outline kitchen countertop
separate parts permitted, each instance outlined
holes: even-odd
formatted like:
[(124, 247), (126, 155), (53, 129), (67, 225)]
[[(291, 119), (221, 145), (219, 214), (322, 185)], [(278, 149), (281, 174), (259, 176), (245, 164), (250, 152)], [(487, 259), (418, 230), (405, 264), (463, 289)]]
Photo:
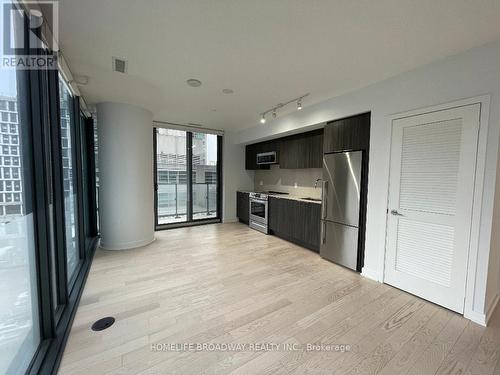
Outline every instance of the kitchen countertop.
[[(322, 204), (321, 200), (317, 201), (310, 200), (304, 199), (302, 197), (286, 194), (275, 194), (263, 192), (264, 193), (271, 197), (276, 198), (282, 199), (286, 199), (316, 204)], [(239, 192), (248, 193), (255, 192), (259, 193), (258, 191), (254, 191), (238, 190)]]

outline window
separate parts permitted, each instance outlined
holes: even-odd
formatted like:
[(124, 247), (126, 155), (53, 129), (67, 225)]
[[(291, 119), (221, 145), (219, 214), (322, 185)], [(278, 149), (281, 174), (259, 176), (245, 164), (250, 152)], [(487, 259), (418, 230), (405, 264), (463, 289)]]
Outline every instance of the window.
[[(6, 205), (0, 212), (0, 309), (0, 374), (11, 374), (24, 373), (27, 369), (38, 348), (41, 339), (39, 325), (39, 302), (37, 290), (38, 274), (36, 260), (36, 247), (34, 231), (35, 223), (31, 203), (23, 209), (20, 204)], [(10, 102), (26, 102), (29, 94), (24, 86), (19, 84), (27, 77), (25, 72), (18, 70), (3, 69), (0, 81), (0, 91), (3, 97), (7, 96)], [(32, 202), (31, 192), (19, 190), (15, 197), (18, 203), (23, 195), (22, 202)], [(9, 169), (4, 169), (3, 181), (7, 190), (12, 191), (12, 181), (4, 179), (10, 177), (10, 172), (4, 173)], [(31, 174), (24, 174), (19, 175), (24, 185), (32, 186)], [(20, 148), (20, 153), (24, 155), (30, 155), (32, 145), (27, 143)], [(20, 134), (30, 126), (28, 122), (20, 121)], [(13, 195), (9, 193), (4, 196), (5, 203), (13, 202)], [(9, 145), (9, 135), (2, 135), (2, 142)], [(7, 121), (8, 113), (2, 112), (2, 121)], [(10, 156), (4, 159), (6, 166), (11, 164)], [(31, 169), (28, 157), (25, 162), (27, 170)], [(3, 9), (0, 16), (3, 21)], [(7, 127), (2, 125), (2, 132)], [(1, 104), (4, 109), (6, 104)], [(2, 97), (1, 102), (5, 103)]]
[(167, 129), (158, 129), (157, 136), (156, 172), (157, 178), (157, 215), (159, 224), (167, 224), (177, 222), (186, 222), (188, 219), (188, 207), (187, 190), (188, 186), (186, 181), (187, 171), (186, 157), (187, 133), (183, 131)]
[[(4, 121), (0, 125), (0, 347), (0, 374), (56, 373), (57, 353), (63, 349), (60, 345), (70, 328), (71, 316), (75, 312), (77, 297), (83, 287), (84, 279), (76, 276), (85, 274), (90, 265), (90, 257), (96, 245), (95, 232), (86, 231), (86, 221), (81, 218), (82, 214), (95, 216), (95, 200), (87, 199), (86, 211), (77, 208), (86, 200), (81, 177), (89, 164), (93, 166), (94, 152), (90, 153), (88, 165), (81, 162), (82, 154), (78, 152), (83, 141), (75, 124), (74, 112), (78, 113), (79, 99), (72, 96), (66, 84), (58, 76), (58, 72), (41, 69), (23, 70), (5, 69), (0, 72), (0, 118)], [(0, 7), (3, 32), (12, 23), (27, 36), (29, 32), (27, 17), (29, 13), (22, 2), (12, 2), (13, 9), (9, 9), (9, 1), (5, 0)], [(22, 47), (26, 55), (33, 38), (27, 38), (28, 44)], [(96, 181), (89, 175), (89, 189)], [(8, 9), (11, 17), (4, 17), (4, 9)], [(58, 115), (60, 104), (63, 116)], [(62, 139), (66, 148), (60, 148)], [(45, 293), (52, 287), (52, 293)]]
[(213, 134), (190, 132), (171, 129), (157, 128), (154, 133), (155, 145), (156, 210), (156, 224), (158, 228), (173, 225), (177, 226), (181, 223), (210, 220), (220, 220), (220, 188), (219, 177), (220, 137)]
[(5, 206), (6, 211), (5, 213), (6, 217), (8, 215), (19, 215), (22, 213), (21, 206), (19, 205), (9, 205)]
[(73, 164), (72, 145), (71, 140), (73, 130), (70, 125), (75, 124), (74, 115), (72, 110), (73, 98), (67, 85), (63, 78), (59, 76), (60, 117), (60, 128), (67, 130), (61, 133), (61, 139), (62, 149), (66, 151), (63, 166), (64, 205), (65, 215), (66, 248), (68, 281), (73, 276), (79, 261), (78, 231), (77, 228), (77, 208), (76, 183), (72, 171), (74, 167)]

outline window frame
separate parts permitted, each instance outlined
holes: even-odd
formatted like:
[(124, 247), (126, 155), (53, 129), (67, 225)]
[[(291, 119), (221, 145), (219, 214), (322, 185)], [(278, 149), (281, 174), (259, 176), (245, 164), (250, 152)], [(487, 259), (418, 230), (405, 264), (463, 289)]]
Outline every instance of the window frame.
[[(79, 246), (80, 262), (70, 283), (66, 279), (66, 250), (64, 228), (64, 218), (61, 145), (58, 131), (60, 120), (57, 70), (26, 70), (17, 72), (18, 91), (17, 122), (22, 120), (23, 134), (20, 138), (18, 134), (10, 135), (12, 128), (8, 124), (9, 136), (16, 137), (18, 143), (21, 147), (19, 155), (9, 156), (17, 159), (27, 182), (21, 182), (24, 190), (24, 197), (21, 209), (28, 213), (33, 213), (33, 232), (35, 251), (36, 278), (35, 282), (38, 295), (38, 321), (33, 323), (39, 325), (39, 344), (33, 357), (25, 359), (30, 363), (26, 373), (31, 374), (48, 373), (56, 373), (63, 353), (64, 348), (98, 241), (97, 235), (87, 239), (79, 235)], [(77, 229), (80, 233), (84, 233), (83, 208), (84, 200), (81, 177), (83, 173), (95, 174), (95, 171), (83, 171), (82, 154), (77, 152), (83, 144), (78, 136), (80, 129), (80, 115), (73, 116), (73, 127), (74, 153), (78, 219)], [(29, 38), (30, 32), (28, 15), (29, 11), (21, 2), (13, 5), (23, 12), (24, 54), (28, 55), (30, 51)], [(53, 218), (49, 214), (47, 192), (50, 188), (53, 193)], [(75, 95), (72, 104), (75, 109), (74, 113), (79, 114), (79, 98)], [(53, 287), (57, 290), (57, 307), (53, 305)], [(96, 215), (96, 207), (90, 204), (90, 215)], [(15, 355), (19, 358), (26, 355), (21, 349)], [(52, 280), (54, 264), (56, 271), (56, 283)], [(52, 175), (46, 173), (50, 162)], [(55, 245), (55, 257), (52, 251), (51, 244)], [(96, 157), (93, 151), (88, 157)], [(55, 230), (51, 239), (51, 228)], [(9, 192), (11, 199), (15, 192)], [(51, 178), (50, 185), (47, 178)]]
[(186, 170), (187, 198), (187, 210), (186, 221), (163, 224), (159, 224), (158, 219), (158, 187), (157, 150), (157, 135), (158, 129), (166, 129), (163, 127), (153, 127), (153, 176), (154, 210), (155, 231), (191, 226), (218, 223), (222, 222), (222, 171), (223, 155), (222, 151), (223, 143), (223, 136), (216, 134), (217, 138), (217, 160), (216, 171), (217, 175), (216, 182), (217, 212), (215, 217), (204, 219), (193, 219), (193, 189), (192, 191), (193, 183), (193, 134), (198, 132), (191, 130), (182, 130), (186, 132), (186, 162), (187, 166)]

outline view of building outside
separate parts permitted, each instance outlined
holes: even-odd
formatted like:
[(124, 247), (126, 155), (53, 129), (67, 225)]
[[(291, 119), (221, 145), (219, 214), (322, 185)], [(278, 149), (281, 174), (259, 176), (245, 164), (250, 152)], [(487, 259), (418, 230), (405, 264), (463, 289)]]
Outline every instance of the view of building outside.
[[(158, 217), (159, 224), (187, 221), (187, 160), (186, 147), (187, 135), (186, 131), (158, 128), (157, 133), (157, 149)], [(217, 136), (211, 134), (193, 133), (192, 142), (192, 180), (193, 202), (193, 220), (212, 218), (217, 217)]]
[[(16, 85), (16, 72), (3, 72), (0, 78), (0, 229), (0, 373), (7, 373), (25, 368), (26, 364), (21, 360), (17, 359), (19, 354), (29, 359), (38, 345), (39, 339), (38, 315), (36, 279), (37, 275), (35, 267), (33, 214), (26, 209), (23, 168), (20, 119)], [(5, 97), (5, 93), (12, 95)]]
[(71, 133), (73, 130), (70, 125), (74, 115), (71, 107), (72, 99), (69, 88), (62, 77), (59, 77), (60, 109), (60, 133), (62, 158), (63, 180), (65, 218), (67, 265), (68, 280), (71, 278), (77, 266), (79, 260), (78, 243), (76, 227), (77, 214), (76, 209), (77, 203), (77, 199), (75, 187), (75, 177), (76, 173), (73, 172), (74, 166), (72, 150)]

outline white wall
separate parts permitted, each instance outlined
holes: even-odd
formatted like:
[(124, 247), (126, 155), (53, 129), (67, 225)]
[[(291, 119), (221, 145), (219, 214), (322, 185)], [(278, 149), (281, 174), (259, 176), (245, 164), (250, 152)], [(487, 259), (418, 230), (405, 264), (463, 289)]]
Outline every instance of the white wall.
[(154, 241), (154, 235), (153, 158), (152, 160), (153, 149), (151, 125), (152, 121), (152, 113), (144, 109), (132, 105), (106, 102), (97, 105), (97, 112), (99, 151), (99, 169), (100, 177), (99, 206), (101, 241), (101, 248), (113, 250), (120, 250), (142, 246)]
[[(467, 281), (474, 284), (473, 312), (478, 316), (484, 315), (486, 307), (490, 305), (499, 291), (500, 254), (500, 238), (496, 233), (492, 241), (493, 247), (490, 255), (490, 242), (493, 224), (497, 232), (500, 224), (498, 201), (495, 219), (493, 223), (493, 203), (495, 195), (495, 188), (500, 122), (500, 42), (496, 42), (429, 65), (351, 93), (315, 105), (305, 106), (302, 111), (281, 117), (264, 125), (256, 125), (239, 132), (237, 143), (249, 143), (290, 133), (302, 131), (307, 127), (318, 123), (371, 111), (371, 133), (365, 266), (363, 274), (382, 281), (385, 240), (386, 202), (388, 184), (391, 127), (390, 116), (392, 114), (478, 96), (491, 95), (489, 122), (488, 135), (486, 147), (486, 158), (476, 279)], [(492, 262), (488, 279), (487, 273), (490, 256)]]
[(254, 172), (245, 170), (245, 146), (236, 143), (235, 133), (231, 132), (225, 132), (224, 136), (223, 151), (223, 222), (232, 222), (237, 221), (236, 212), (236, 192), (239, 190), (249, 190), (253, 189), (254, 183)]

